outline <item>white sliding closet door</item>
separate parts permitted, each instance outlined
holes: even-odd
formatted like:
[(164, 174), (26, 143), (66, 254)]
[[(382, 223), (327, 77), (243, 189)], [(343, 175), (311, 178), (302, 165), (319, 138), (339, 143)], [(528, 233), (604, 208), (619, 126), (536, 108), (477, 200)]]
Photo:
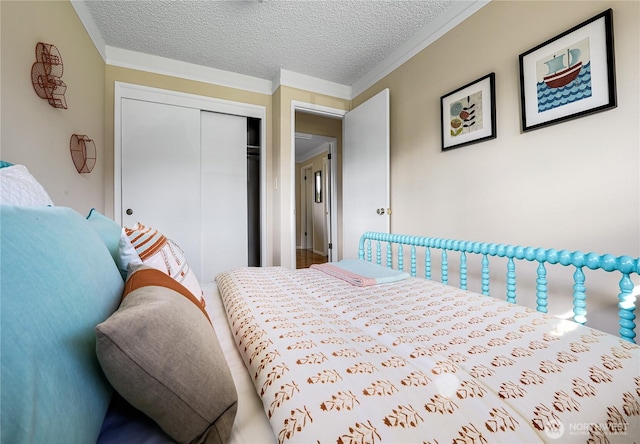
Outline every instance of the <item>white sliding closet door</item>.
[(202, 255), (203, 259), (201, 280), (211, 282), (217, 273), (236, 267), (247, 266), (248, 261), (247, 184), (247, 119), (243, 117), (202, 111), (200, 116), (201, 122), (202, 190)]
[(155, 228), (174, 241), (183, 249), (191, 267), (201, 280), (201, 264), (200, 241), (201, 224), (200, 141), (200, 110), (196, 109), (133, 99), (122, 98), (121, 133), (122, 146), (121, 163), (122, 216), (123, 225), (130, 227), (137, 222)]
[(195, 107), (173, 105), (136, 99), (122, 98), (121, 127), (122, 172), (121, 179), (123, 226), (132, 226), (137, 222), (155, 228), (174, 241), (182, 248), (193, 271), (201, 282), (211, 281), (219, 272), (248, 264), (247, 191), (247, 117), (204, 111)]

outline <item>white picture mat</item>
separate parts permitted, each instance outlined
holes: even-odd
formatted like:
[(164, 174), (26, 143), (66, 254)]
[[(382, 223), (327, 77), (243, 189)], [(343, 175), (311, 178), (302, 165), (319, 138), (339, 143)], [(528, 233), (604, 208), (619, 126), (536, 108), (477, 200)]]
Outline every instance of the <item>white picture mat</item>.
[[(528, 127), (543, 123), (608, 104), (609, 100), (607, 50), (606, 43), (605, 16), (524, 56), (523, 61), (524, 101), (527, 128)], [(539, 113), (537, 105), (537, 87), (536, 62), (549, 54), (563, 49), (585, 38), (589, 38), (590, 46), (591, 78), (592, 84), (592, 96), (566, 105)]]
[[(491, 136), (493, 126), (491, 109), (491, 78), (488, 76), (481, 81), (474, 83), (462, 89), (451, 94), (442, 100), (443, 144), (444, 149), (448, 148), (479, 139)], [(482, 111), (483, 127), (482, 129), (452, 137), (449, 131), (450, 113), (450, 107), (451, 103), (458, 101), (462, 98), (473, 94), (481, 90), (482, 92)], [(447, 124), (445, 129), (445, 122)]]

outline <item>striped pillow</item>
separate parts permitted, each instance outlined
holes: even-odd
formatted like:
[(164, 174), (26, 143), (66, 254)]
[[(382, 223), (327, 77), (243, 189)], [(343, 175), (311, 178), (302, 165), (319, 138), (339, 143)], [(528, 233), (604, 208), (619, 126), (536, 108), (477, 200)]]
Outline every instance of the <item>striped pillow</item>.
[(187, 261), (183, 251), (175, 242), (167, 238), (157, 230), (138, 223), (133, 227), (128, 229), (126, 226), (124, 230), (143, 263), (148, 266), (164, 272), (188, 289), (201, 304), (205, 307), (205, 300), (198, 279), (195, 274), (191, 269)]

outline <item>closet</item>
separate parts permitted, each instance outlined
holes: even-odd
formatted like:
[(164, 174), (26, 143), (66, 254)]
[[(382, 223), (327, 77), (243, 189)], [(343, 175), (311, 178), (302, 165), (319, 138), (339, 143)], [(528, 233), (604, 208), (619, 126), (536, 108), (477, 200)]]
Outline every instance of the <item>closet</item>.
[(261, 229), (260, 193), (261, 189), (261, 176), (260, 172), (261, 156), (261, 150), (260, 146), (261, 134), (260, 128), (261, 120), (254, 118), (247, 118), (247, 194), (248, 228), (248, 266), (261, 266), (261, 241), (260, 237)]
[(213, 106), (207, 101), (173, 100), (174, 93), (139, 97), (125, 92), (116, 103), (120, 111), (119, 121), (120, 161), (120, 210), (122, 224), (129, 227), (138, 222), (157, 229), (183, 249), (191, 267), (202, 283), (211, 281), (218, 272), (234, 267), (261, 264), (262, 237), (261, 134), (263, 118), (229, 113), (229, 109)]

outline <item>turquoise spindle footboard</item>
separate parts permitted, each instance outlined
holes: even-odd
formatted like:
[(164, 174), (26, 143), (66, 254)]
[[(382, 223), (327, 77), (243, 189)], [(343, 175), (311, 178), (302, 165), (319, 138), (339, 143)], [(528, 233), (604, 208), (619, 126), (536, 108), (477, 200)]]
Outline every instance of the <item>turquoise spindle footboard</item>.
[[(442, 284), (449, 284), (449, 252), (459, 253), (459, 287), (466, 290), (468, 278), (467, 254), (479, 255), (481, 259), (481, 294), (490, 295), (490, 278), (489, 257), (505, 258), (507, 262), (506, 271), (506, 301), (516, 303), (516, 260), (537, 262), (536, 279), (536, 310), (547, 313), (548, 297), (547, 266), (558, 264), (567, 267), (574, 267), (573, 280), (573, 321), (582, 324), (586, 324), (587, 306), (586, 280), (583, 268), (619, 273), (621, 277), (618, 286), (618, 315), (619, 333), (622, 338), (635, 343), (635, 304), (636, 296), (632, 279), (632, 275), (640, 275), (640, 258), (573, 251), (537, 248), (426, 237), (371, 232), (367, 232), (360, 238), (358, 258), (403, 271), (406, 263), (404, 247), (409, 247), (410, 274), (417, 277), (418, 250), (424, 248), (424, 277), (432, 280), (432, 249), (440, 250), (440, 274)], [(383, 244), (387, 252), (383, 263)], [(394, 249), (396, 253), (396, 264), (393, 263)]]

